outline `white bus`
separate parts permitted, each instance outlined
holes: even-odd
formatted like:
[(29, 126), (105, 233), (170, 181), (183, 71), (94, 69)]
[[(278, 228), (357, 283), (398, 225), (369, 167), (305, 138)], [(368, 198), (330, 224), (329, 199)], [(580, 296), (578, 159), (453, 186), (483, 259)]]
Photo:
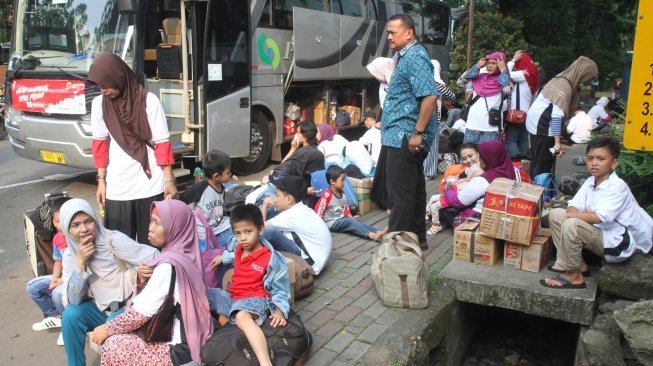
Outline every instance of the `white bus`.
[(260, 171), (269, 159), (281, 160), (281, 144), (291, 137), (292, 123), (284, 116), (289, 109), (293, 119), (309, 119), (319, 123), (330, 122), (336, 108), (345, 108), (351, 116), (352, 127), (359, 122), (363, 111), (378, 109), (378, 84), (364, 68), (373, 58), (391, 54), (386, 41), (386, 20), (395, 13), (408, 13), (415, 19), (419, 38), (442, 67), (445, 81), (448, 73), (451, 44), (450, 7), (439, 0), (203, 0), (16, 0), (12, 47), (6, 82), (6, 124), (14, 151), (24, 158), (83, 168), (92, 168), (90, 117), (90, 104), (100, 88), (84, 80), (97, 52), (113, 52), (125, 60), (141, 78), (146, 88), (160, 97), (169, 123), (175, 154), (180, 162), (195, 164), (209, 149), (220, 149), (233, 156), (233, 170), (241, 175)]

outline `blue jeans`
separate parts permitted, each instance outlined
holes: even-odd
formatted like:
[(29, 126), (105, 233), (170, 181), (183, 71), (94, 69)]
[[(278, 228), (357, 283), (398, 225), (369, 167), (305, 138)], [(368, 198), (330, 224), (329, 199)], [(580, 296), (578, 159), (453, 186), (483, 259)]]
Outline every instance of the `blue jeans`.
[(333, 232), (345, 232), (353, 234), (363, 238), (368, 238), (368, 233), (373, 233), (377, 231), (377, 229), (371, 226), (361, 222), (352, 217), (343, 217), (334, 221), (329, 229)]
[(278, 228), (274, 227), (266, 227), (263, 234), (263, 238), (267, 240), (272, 246), (274, 250), (279, 251), (288, 252), (300, 256), (302, 255), (301, 249), (297, 245), (294, 241), (285, 236)]
[(63, 314), (64, 308), (62, 301), (62, 294), (64, 286), (60, 285), (50, 291), (49, 286), (52, 279), (51, 275), (36, 277), (27, 283), (26, 289), (29, 295), (41, 310), (45, 317), (51, 317)]
[(495, 131), (480, 131), (472, 130), (468, 128), (465, 132), (463, 143), (467, 143), (469, 142), (477, 144), (488, 141), (495, 140), (499, 140), (499, 132)]
[(528, 132), (524, 124), (507, 123), (505, 128), (506, 138), (506, 146), (510, 155), (512, 158), (525, 156), (528, 152), (529, 146), (529, 139)]
[(260, 326), (265, 320), (270, 310), (269, 302), (267, 299), (260, 297), (253, 297), (236, 300), (231, 299), (231, 296), (229, 292), (219, 288), (207, 288), (207, 294), (211, 311), (214, 311), (221, 315), (226, 316), (229, 318), (230, 323), (235, 324), (236, 320), (236, 313), (239, 311), (245, 311), (258, 316), (254, 321)]

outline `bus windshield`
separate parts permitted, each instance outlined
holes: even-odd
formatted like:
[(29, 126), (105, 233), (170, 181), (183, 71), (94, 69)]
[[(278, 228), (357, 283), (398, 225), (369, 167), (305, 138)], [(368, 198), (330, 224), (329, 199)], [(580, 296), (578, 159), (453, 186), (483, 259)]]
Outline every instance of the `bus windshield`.
[(119, 13), (117, 0), (17, 0), (13, 53), (8, 66), (10, 70), (60, 69), (67, 71), (87, 72), (92, 62), (93, 55), (98, 52), (112, 52), (124, 59), (131, 58), (131, 50), (134, 39), (133, 15)]

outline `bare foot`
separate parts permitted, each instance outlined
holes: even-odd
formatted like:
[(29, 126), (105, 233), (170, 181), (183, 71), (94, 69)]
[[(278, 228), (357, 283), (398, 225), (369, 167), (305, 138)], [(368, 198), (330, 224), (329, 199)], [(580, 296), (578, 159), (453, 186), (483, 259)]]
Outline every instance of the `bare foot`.
[[(565, 287), (571, 285), (569, 284), (576, 285), (581, 285), (585, 283), (584, 278), (581, 272), (566, 272), (559, 275), (549, 278), (543, 279), (547, 284), (554, 287)], [(564, 283), (563, 280), (569, 281)]]
[(391, 213), (391, 209), (387, 209), (386, 212), (389, 216)]
[(371, 232), (367, 235), (369, 239), (374, 241), (378, 241), (380, 237), (379, 232)]

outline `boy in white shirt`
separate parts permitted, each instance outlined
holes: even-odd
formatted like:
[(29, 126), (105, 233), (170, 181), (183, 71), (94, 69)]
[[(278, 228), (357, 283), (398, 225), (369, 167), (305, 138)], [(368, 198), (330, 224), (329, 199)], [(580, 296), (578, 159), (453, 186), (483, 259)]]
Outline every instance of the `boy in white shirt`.
[(565, 137), (573, 143), (587, 143), (590, 139), (592, 124), (591, 118), (586, 114), (580, 106), (577, 106), (574, 112), (574, 116), (570, 120), (566, 128), (567, 134), (563, 133), (564, 138)]
[(653, 220), (638, 204), (627, 185), (614, 171), (619, 163), (620, 145), (616, 139), (609, 137), (599, 137), (589, 142), (586, 149), (587, 168), (591, 175), (584, 183), (578, 192), (568, 204), (568, 209), (555, 209), (548, 213), (553, 242), (558, 252), (555, 264), (546, 268), (559, 274), (553, 277), (540, 280), (541, 285), (552, 288), (586, 288), (584, 277), (589, 275), (589, 269), (582, 257), (582, 249), (588, 249), (594, 253), (605, 258), (608, 263), (616, 263), (625, 261), (636, 252), (648, 253), (652, 246)]
[(332, 246), (332, 237), (326, 224), (314, 211), (302, 202), (307, 193), (306, 183), (302, 177), (294, 176), (277, 177), (270, 175), (269, 180), (276, 188), (275, 197), (266, 198), (261, 209), (265, 218), (268, 206), (273, 203), (280, 214), (266, 221), (263, 237), (270, 242), (275, 250), (289, 252), (301, 256), (311, 265), (318, 275), (326, 264), (330, 255)]

